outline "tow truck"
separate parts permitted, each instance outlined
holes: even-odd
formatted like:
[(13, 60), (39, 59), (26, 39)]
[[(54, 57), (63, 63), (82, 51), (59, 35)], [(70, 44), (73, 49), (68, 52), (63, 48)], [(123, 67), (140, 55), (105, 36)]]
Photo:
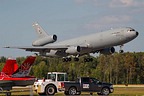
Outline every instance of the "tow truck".
[(48, 72), (47, 77), (47, 78), (40, 79), (35, 81), (33, 86), (33, 90), (35, 90), (37, 94), (38, 93), (40, 95), (53, 95), (58, 92), (62, 92), (62, 90), (58, 90), (61, 88), (61, 83), (63, 82), (67, 82), (68, 81), (67, 74), (68, 73), (62, 72)]

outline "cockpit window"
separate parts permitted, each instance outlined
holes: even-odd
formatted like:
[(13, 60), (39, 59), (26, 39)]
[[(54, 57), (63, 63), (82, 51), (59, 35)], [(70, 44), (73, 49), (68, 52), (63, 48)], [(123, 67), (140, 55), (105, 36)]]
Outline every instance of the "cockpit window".
[(130, 29), (130, 31), (136, 31), (134, 29)]
[(136, 31), (133, 29), (128, 29), (128, 32), (132, 31)]

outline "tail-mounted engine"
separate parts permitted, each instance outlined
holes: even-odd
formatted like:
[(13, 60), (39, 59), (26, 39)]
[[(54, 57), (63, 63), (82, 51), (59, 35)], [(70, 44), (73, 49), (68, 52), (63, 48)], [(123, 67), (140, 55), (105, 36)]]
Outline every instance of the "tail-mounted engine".
[(56, 41), (57, 41), (57, 36), (55, 35), (50, 35), (42, 38), (40, 38), (36, 40), (32, 43), (32, 46), (43, 46), (47, 44), (52, 43)]

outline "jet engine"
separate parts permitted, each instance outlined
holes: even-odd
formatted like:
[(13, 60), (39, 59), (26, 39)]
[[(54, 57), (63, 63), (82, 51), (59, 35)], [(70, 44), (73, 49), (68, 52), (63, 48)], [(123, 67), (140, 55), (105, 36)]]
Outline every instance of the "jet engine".
[(113, 47), (109, 47), (111, 48), (106, 48), (101, 50), (100, 53), (105, 55), (109, 55), (114, 53), (115, 52), (115, 48)]
[(31, 44), (34, 46), (43, 46), (47, 44), (52, 43), (56, 41), (57, 41), (57, 36), (55, 35), (49, 35), (51, 36), (47, 36), (36, 40)]
[(77, 47), (74, 46), (70, 46), (72, 47), (68, 47), (68, 48), (65, 52), (69, 54), (74, 54), (72, 55), (79, 53), (81, 48), (79, 47), (81, 46), (75, 46)]

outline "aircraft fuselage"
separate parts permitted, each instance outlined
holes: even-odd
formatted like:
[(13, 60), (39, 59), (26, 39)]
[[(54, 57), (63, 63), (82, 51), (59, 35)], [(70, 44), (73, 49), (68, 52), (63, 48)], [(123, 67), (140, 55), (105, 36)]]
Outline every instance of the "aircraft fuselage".
[[(97, 51), (98, 50), (115, 46), (122, 45), (132, 40), (138, 36), (138, 32), (137, 32), (133, 29), (129, 27), (124, 28), (112, 29), (110, 30), (98, 33), (93, 34), (91, 35), (83, 36), (81, 37), (68, 40), (56, 43), (50, 44), (47, 46), (53, 46), (57, 45), (55, 46), (61, 45), (74, 46), (78, 46), (78, 45), (83, 47), (83, 46), (86, 48), (81, 48), (80, 54), (84, 54), (93, 52), (93, 53)], [(65, 55), (67, 54), (59, 54), (57, 55)], [(47, 54), (47, 56), (52, 54), (50, 53), (51, 54)]]

